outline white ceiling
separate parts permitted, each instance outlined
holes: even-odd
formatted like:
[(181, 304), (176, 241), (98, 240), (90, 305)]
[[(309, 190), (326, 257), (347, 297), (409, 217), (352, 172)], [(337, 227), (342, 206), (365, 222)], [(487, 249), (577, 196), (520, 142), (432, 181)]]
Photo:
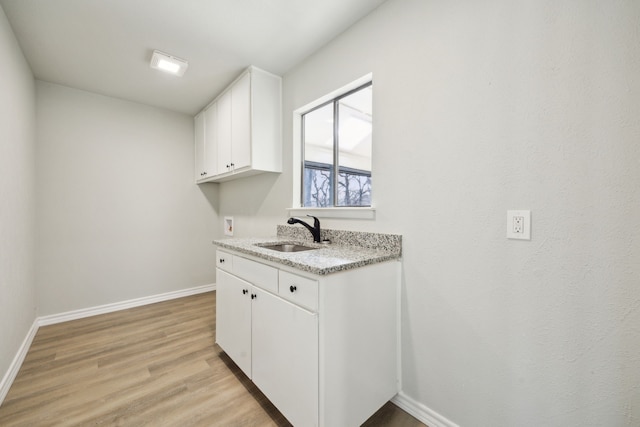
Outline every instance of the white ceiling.
[[(42, 80), (194, 115), (250, 64), (281, 75), (380, 5), (386, 0), (0, 0), (0, 4), (4, 10), (36, 78)], [(189, 61), (189, 68), (182, 78), (166, 75), (148, 66), (154, 48)]]

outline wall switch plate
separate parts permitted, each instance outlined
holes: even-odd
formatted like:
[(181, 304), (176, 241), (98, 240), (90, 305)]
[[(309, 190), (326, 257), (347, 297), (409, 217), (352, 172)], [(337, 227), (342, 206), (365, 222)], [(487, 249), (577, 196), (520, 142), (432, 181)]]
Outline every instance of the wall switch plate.
[(234, 218), (232, 217), (224, 217), (224, 234), (228, 236), (233, 236), (234, 226)]
[(529, 210), (507, 210), (507, 238), (512, 239), (531, 240), (531, 216)]

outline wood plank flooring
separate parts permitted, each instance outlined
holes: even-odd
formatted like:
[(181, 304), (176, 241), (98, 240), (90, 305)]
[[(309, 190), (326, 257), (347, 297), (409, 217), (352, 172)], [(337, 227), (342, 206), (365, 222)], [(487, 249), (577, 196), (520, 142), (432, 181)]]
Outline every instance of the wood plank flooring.
[[(283, 416), (225, 354), (215, 343), (215, 292), (206, 293), (40, 328), (20, 370), (0, 410), (0, 426), (204, 426), (291, 426)], [(389, 402), (366, 422), (365, 426), (393, 426), (412, 427), (425, 425)]]

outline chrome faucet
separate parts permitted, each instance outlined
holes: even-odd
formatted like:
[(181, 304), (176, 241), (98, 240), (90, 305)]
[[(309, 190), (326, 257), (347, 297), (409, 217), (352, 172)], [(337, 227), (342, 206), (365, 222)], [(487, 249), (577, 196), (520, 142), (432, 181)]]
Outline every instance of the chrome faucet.
[(320, 222), (318, 218), (314, 216), (306, 215), (314, 219), (314, 226), (312, 227), (307, 223), (295, 217), (292, 217), (287, 220), (287, 224), (293, 224), (298, 223), (304, 226), (309, 230), (313, 237), (315, 243), (321, 243), (320, 230)]

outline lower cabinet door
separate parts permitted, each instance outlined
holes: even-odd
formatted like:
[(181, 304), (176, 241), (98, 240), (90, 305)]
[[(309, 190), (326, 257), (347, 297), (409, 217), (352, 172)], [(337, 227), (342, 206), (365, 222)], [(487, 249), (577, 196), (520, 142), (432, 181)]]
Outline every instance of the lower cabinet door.
[(251, 297), (253, 287), (248, 283), (224, 271), (217, 269), (216, 302), (216, 341), (227, 354), (242, 370), (250, 379), (252, 375), (251, 370)]
[(252, 302), (252, 378), (254, 382), (269, 399), (294, 426), (318, 426), (318, 315), (305, 310), (264, 291), (254, 288), (255, 297)]

